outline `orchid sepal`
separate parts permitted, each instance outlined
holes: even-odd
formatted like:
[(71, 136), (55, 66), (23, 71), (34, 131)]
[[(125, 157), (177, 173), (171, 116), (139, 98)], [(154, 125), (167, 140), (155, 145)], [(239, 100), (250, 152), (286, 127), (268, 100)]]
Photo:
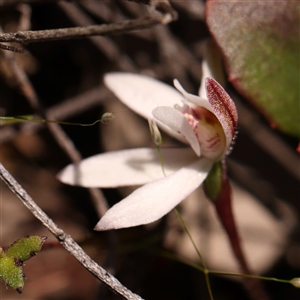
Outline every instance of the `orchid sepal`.
[(159, 219), (168, 213), (191, 193), (200, 186), (207, 176), (213, 163), (211, 160), (204, 158), (200, 158), (191, 164), (182, 168), (173, 174), (159, 180), (147, 184), (141, 187), (136, 190), (126, 198), (119, 202), (109, 209), (106, 213), (100, 220), (94, 229), (98, 231), (125, 228), (151, 223)]
[[(122, 186), (141, 185), (164, 177), (161, 166), (161, 163), (157, 154), (157, 149), (153, 148), (140, 148), (138, 149), (129, 149), (109, 152), (92, 156), (82, 161), (76, 165), (72, 164), (64, 168), (56, 177), (62, 182), (71, 185), (87, 187), (113, 188)], [(164, 164), (164, 168), (166, 175), (170, 175), (182, 167), (191, 163), (197, 158), (191, 148), (161, 148), (160, 150)]]

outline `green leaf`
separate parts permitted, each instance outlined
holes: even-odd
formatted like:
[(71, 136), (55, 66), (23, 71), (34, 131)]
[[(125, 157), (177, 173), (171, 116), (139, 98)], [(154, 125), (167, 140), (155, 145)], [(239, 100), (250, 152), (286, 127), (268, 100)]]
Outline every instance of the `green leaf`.
[(277, 1), (275, 5), (274, 1), (240, 1), (234, 2), (210, 0), (207, 4), (207, 23), (209, 28), (221, 49), (224, 55), (229, 75), (229, 79), (235, 87), (241, 93), (256, 106), (261, 113), (268, 119), (271, 125), (289, 134), (300, 137), (300, 125), (299, 102), (300, 98), (299, 79), (300, 61), (299, 57), (300, 45), (299, 32), (300, 13), (297, 1)]
[(22, 268), (19, 264), (14, 258), (5, 256), (7, 257), (2, 257), (0, 260), (0, 276), (4, 281), (7, 285), (15, 289), (20, 293), (22, 292), (24, 284), (24, 277), (23, 273)]
[(21, 238), (16, 241), (8, 248), (6, 252), (6, 256), (19, 259), (22, 262), (27, 260), (41, 250), (43, 244), (46, 238), (45, 237), (35, 236), (28, 236), (30, 237)]
[(0, 247), (0, 278), (2, 278), (6, 284), (21, 293), (23, 289), (24, 283), (23, 262), (27, 260), (33, 256), (40, 251), (47, 237), (33, 236), (28, 236), (17, 240), (9, 247), (5, 251), (5, 248)]

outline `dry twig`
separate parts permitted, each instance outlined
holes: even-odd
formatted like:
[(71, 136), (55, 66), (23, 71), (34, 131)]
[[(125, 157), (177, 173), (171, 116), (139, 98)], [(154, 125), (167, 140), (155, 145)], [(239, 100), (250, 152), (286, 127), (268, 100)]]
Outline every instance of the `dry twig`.
[(63, 40), (86, 37), (91, 36), (124, 33), (130, 31), (148, 28), (160, 24), (167, 24), (177, 19), (177, 13), (172, 8), (167, 0), (152, 0), (148, 1), (134, 1), (137, 2), (142, 2), (149, 5), (155, 11), (149, 16), (133, 20), (126, 20), (121, 22), (109, 24), (95, 25), (87, 26), (83, 27), (65, 28), (54, 29), (34, 31), (20, 31), (13, 33), (4, 33), (0, 34), (0, 42), (15, 42), (23, 44), (27, 44), (37, 42), (41, 42), (57, 40)]
[(135, 300), (143, 298), (133, 293), (119, 282), (117, 279), (100, 266), (88, 256), (78, 244), (73, 240), (71, 236), (67, 234), (53, 222), (35, 202), (30, 196), (22, 187), (12, 176), (4, 167), (0, 162), (0, 177), (14, 194), (20, 199), (23, 203), (32, 213), (36, 218), (40, 220), (45, 227), (52, 233), (67, 251), (72, 255), (91, 273), (109, 287), (116, 293), (120, 295), (125, 299)]

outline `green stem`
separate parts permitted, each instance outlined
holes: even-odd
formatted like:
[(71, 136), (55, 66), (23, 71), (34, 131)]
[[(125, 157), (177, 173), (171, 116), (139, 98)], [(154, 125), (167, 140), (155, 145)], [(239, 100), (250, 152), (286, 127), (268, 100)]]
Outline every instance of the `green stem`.
[[(209, 271), (206, 267), (204, 261), (204, 260), (193, 239), (184, 221), (179, 212), (175, 207), (174, 209), (180, 221), (192, 244), (200, 260), (202, 267), (201, 266), (201, 271), (204, 273), (207, 286), (209, 295), (210, 296), (210, 300), (214, 300), (210, 283), (209, 276)], [(164, 162), (161, 153), (160, 148), (160, 144), (157, 144), (157, 149), (158, 155), (162, 168), (162, 169), (164, 176), (166, 176), (164, 166)]]
[(261, 276), (259, 275), (245, 274), (232, 272), (213, 270), (205, 269), (197, 264), (187, 260), (187, 259), (180, 258), (170, 253), (166, 252), (160, 252), (160, 255), (162, 255), (168, 258), (178, 262), (182, 263), (191, 267), (201, 272), (210, 274), (215, 275), (231, 276), (242, 277), (252, 278), (262, 280), (272, 281), (281, 283), (285, 283), (292, 284), (291, 280), (281, 279), (276, 278), (272, 277)]
[(164, 162), (161, 154), (160, 147), (158, 144), (157, 149), (158, 155), (162, 169), (162, 171), (165, 177), (166, 177), (165, 169), (164, 166)]
[[(101, 118), (92, 123), (88, 123), (86, 124), (82, 123), (78, 123), (61, 121), (44, 119), (40, 118), (36, 118), (31, 116), (17, 116), (13, 117), (9, 116), (0, 116), (0, 120), (4, 120), (3, 121), (8, 123), (19, 122), (27, 122), (46, 123), (54, 123), (63, 125), (82, 126), (84, 127), (89, 126), (93, 126), (98, 123), (106, 124), (110, 120), (108, 120), (106, 115), (105, 114), (111, 114), (109, 113), (108, 113), (103, 114)], [(111, 120), (113, 117), (113, 115), (111, 115)]]
[(194, 241), (185, 223), (178, 210), (175, 207), (174, 211), (175, 209), (176, 214), (180, 221), (192, 244), (199, 258), (202, 265), (203, 266), (202, 271), (204, 273), (207, 286), (210, 298), (212, 300), (214, 299), (213, 296), (210, 283), (209, 276), (210, 271), (207, 269), (203, 258)]
[(272, 277), (260, 276), (261, 275), (244, 274), (232, 272), (228, 272), (213, 270), (208, 271), (212, 274), (219, 275), (233, 276), (240, 277), (251, 278), (258, 279), (262, 280), (279, 282), (284, 283), (290, 283), (290, 280), (280, 279)]

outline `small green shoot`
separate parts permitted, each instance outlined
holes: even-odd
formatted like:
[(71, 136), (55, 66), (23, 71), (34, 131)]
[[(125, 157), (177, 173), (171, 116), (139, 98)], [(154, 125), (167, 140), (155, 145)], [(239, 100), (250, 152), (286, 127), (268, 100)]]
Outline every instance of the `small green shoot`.
[(45, 237), (35, 236), (28, 236), (30, 237), (21, 238), (16, 241), (7, 249), (5, 253), (7, 257), (17, 258), (18, 259), (23, 262), (29, 259), (33, 256), (37, 254), (36, 253), (40, 251), (45, 240)]
[(0, 247), (0, 278), (2, 278), (7, 286), (9, 286), (17, 291), (21, 294), (23, 290), (25, 274), (23, 272), (23, 262), (27, 260), (36, 255), (36, 253), (40, 251), (47, 237), (41, 236), (26, 236), (28, 237), (21, 238), (17, 240), (10, 246), (6, 248)]

